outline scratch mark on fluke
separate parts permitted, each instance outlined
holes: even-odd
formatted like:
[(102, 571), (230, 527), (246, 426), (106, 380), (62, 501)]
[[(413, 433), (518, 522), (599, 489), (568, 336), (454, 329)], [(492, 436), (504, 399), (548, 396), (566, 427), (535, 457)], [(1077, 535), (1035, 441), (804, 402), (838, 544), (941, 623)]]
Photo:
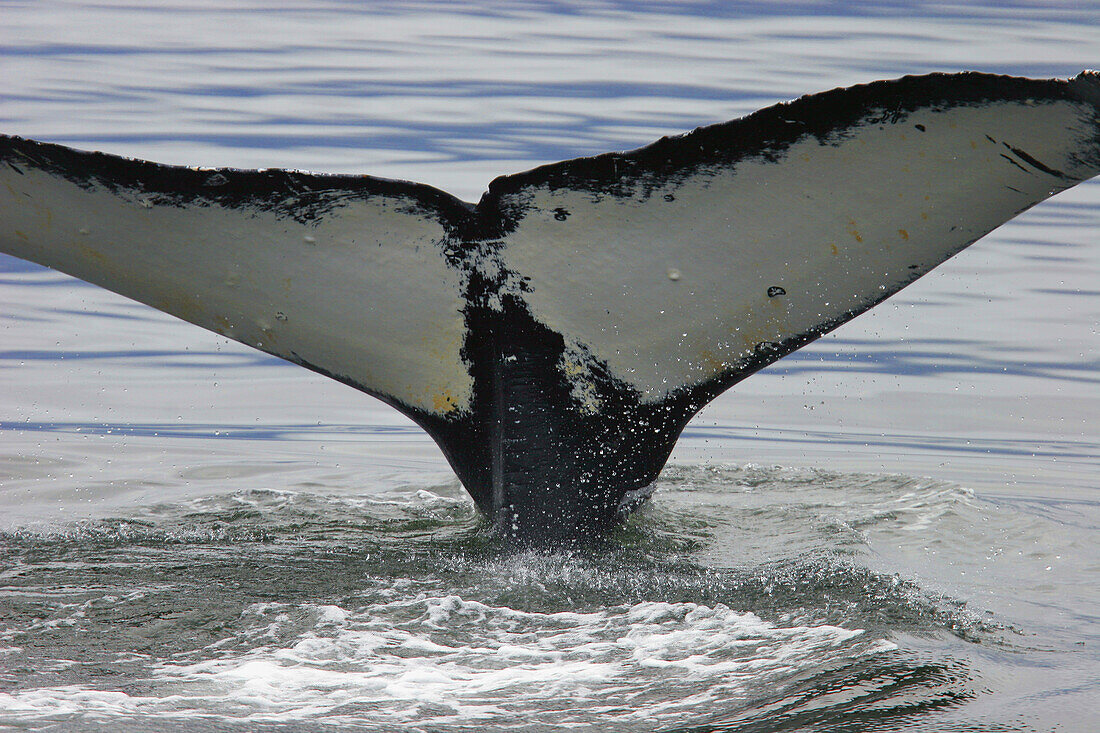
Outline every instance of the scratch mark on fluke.
[(1018, 157), (1039, 170), (1049, 175), (1061, 178), (1068, 178), (1063, 172), (1045, 165), (1024, 151), (1006, 143), (1002, 143)]
[(427, 185), (362, 176), (174, 167), (11, 137), (0, 139), (0, 250), (72, 274), (355, 387), (406, 413), (432, 436), (476, 502), (503, 534), (522, 542), (576, 541), (602, 535), (645, 495), (691, 416), (732, 385), (871, 308), (1026, 208), (1100, 172), (1100, 74), (1085, 72), (1071, 80), (1037, 80), (973, 73), (912, 76), (815, 94), (629, 151), (568, 160), (495, 179), (476, 207)]
[(1025, 173), (1031, 175), (1031, 171), (1029, 171), (1025, 168), (1019, 163), (1011, 157), (1003, 153), (999, 156), (1004, 159)]

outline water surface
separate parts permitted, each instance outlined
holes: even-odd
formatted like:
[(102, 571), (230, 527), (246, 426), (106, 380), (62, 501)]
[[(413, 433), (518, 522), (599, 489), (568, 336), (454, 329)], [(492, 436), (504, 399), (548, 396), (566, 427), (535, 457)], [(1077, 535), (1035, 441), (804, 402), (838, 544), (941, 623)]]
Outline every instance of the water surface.
[[(1100, 185), (1091, 182), (1042, 204), (875, 310), (748, 380), (710, 406), (688, 428), (650, 504), (604, 547), (577, 555), (508, 555), (494, 544), (433, 443), (406, 419), (372, 399), (67, 277), (5, 257), (0, 267), (0, 725), (33, 730), (393, 730), (561, 730), (1087, 730), (1098, 702), (1097, 553), (1100, 386)], [(1062, 77), (1100, 64), (1100, 11), (1081, 3), (971, 5), (808, 3), (383, 3), (178, 3), (0, 2), (0, 130), (25, 136), (180, 164), (290, 167), (417, 179), (475, 201), (492, 177), (563, 158), (627, 148), (813, 91), (908, 73), (963, 69)]]

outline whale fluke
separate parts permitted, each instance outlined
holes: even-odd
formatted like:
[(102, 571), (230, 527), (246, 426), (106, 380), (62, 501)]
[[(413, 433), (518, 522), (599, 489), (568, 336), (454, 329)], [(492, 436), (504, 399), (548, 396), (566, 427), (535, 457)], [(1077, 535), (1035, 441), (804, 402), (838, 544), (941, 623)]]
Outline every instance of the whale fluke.
[(732, 385), (882, 301), (1004, 222), (1048, 197), (1100, 173), (1100, 73), (1086, 72), (1070, 80), (1037, 80), (973, 73), (908, 77), (815, 94), (631, 151), (565, 161), (494, 180), (476, 207), (426, 185), (368, 177), (167, 166), (11, 137), (0, 138), (0, 250), (76, 276), (365, 391), (407, 414), (433, 437), (482, 511), (507, 535), (530, 541), (592, 536), (612, 526), (656, 478), (686, 422), (704, 405)]

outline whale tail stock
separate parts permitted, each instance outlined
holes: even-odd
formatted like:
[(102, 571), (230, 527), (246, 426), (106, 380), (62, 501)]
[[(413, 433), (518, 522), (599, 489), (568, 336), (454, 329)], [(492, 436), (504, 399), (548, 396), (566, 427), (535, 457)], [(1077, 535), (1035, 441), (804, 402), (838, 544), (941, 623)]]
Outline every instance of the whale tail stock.
[(1100, 173), (1100, 73), (1086, 72), (1070, 80), (1034, 80), (973, 73), (908, 77), (812, 95), (635, 150), (567, 161), (496, 179), (476, 207), (426, 185), (368, 177), (164, 166), (11, 137), (0, 138), (0, 250), (68, 273), (371, 393), (411, 417), (435, 439), (477, 504), (507, 535), (529, 540), (586, 537), (609, 528), (657, 476), (687, 420), (723, 390), (885, 299), (1007, 220), (1055, 193)]

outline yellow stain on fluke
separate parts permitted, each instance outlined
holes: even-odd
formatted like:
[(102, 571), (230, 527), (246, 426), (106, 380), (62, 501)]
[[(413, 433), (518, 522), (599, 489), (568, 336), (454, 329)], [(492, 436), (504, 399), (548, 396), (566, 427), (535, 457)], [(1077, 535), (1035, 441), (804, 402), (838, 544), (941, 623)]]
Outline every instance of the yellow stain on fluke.
[(563, 364), (562, 369), (565, 375), (570, 378), (574, 378), (584, 373), (584, 369), (581, 365), (574, 361), (567, 361)]
[(729, 366), (713, 352), (708, 349), (704, 349), (699, 354), (699, 360), (705, 369), (705, 373), (709, 376), (713, 376), (723, 373)]
[(848, 225), (849, 226), (848, 233), (858, 242), (862, 242), (863, 238), (861, 234), (856, 227), (856, 224), (854, 220), (849, 220)]
[(95, 248), (85, 245), (77, 245), (80, 252), (89, 259), (103, 264), (107, 264), (108, 260), (104, 254)]
[(908, 240), (909, 239), (909, 235), (907, 231), (908, 230), (901, 228), (903, 229), (898, 229), (898, 233), (900, 237), (904, 240)]
[(195, 297), (184, 293), (177, 292), (167, 294), (158, 300), (149, 302), (155, 308), (193, 323), (197, 323), (203, 314), (203, 307)]
[(458, 406), (456, 401), (451, 393), (448, 389), (444, 389), (432, 395), (433, 408), (435, 412), (442, 413), (449, 413), (455, 411)]

